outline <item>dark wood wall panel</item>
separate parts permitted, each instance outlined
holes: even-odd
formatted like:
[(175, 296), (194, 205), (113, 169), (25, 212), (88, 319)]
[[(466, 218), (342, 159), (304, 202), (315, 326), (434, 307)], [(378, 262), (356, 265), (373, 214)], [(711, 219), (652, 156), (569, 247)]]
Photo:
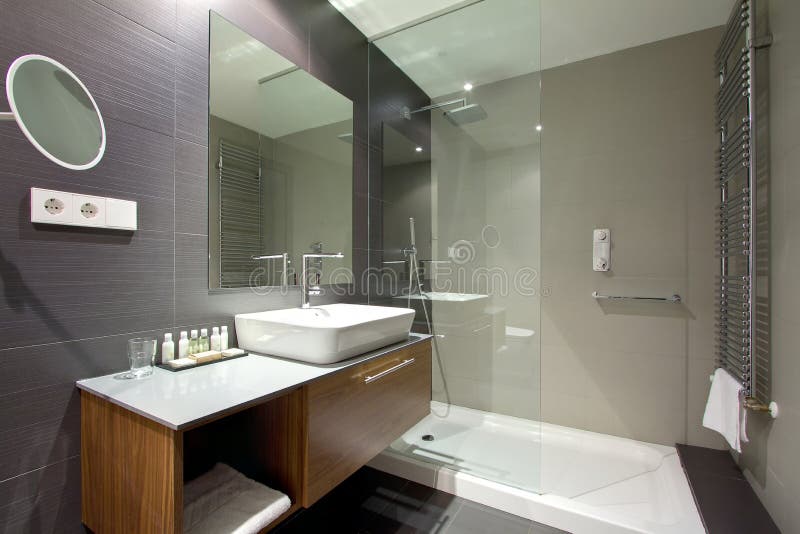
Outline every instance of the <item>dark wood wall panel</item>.
[[(49, 162), (29, 145), (13, 122), (0, 122), (0, 281), (4, 297), (0, 303), (0, 523), (7, 532), (80, 532), (79, 404), (73, 381), (125, 369), (125, 340), (139, 335), (150, 336), (196, 327), (227, 324), (233, 333), (233, 313), (294, 306), (300, 299), (297, 290), (256, 294), (247, 290), (209, 294), (207, 287), (207, 90), (208, 8), (214, 9), (354, 101), (354, 267), (364, 269), (368, 262), (369, 160), (377, 154), (368, 137), (368, 46), (363, 36), (325, 0), (0, 0), (0, 94), (4, 93), (4, 71), (17, 56), (32, 52), (52, 56), (74, 70), (94, 95), (107, 123), (108, 143), (105, 159), (96, 168), (86, 172), (68, 171)], [(135, 200), (139, 203), (140, 231), (129, 233), (35, 226), (29, 222), (29, 187), (41, 187)], [(330, 294), (322, 300), (364, 300), (359, 294), (338, 298)], [(8, 110), (4, 98), (0, 98), (0, 111)]]

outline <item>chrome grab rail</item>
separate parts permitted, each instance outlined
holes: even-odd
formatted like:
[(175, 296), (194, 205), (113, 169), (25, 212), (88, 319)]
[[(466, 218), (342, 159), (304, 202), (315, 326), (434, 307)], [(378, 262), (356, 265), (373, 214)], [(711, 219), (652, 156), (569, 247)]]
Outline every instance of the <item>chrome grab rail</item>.
[(676, 294), (668, 297), (652, 297), (630, 296), (624, 296), (602, 295), (596, 291), (592, 292), (592, 297), (597, 300), (627, 300), (654, 301), (661, 302), (680, 303), (682, 299), (681, 299), (680, 295)]
[(364, 378), (364, 383), (368, 384), (385, 376), (394, 372), (415, 362), (415, 358), (410, 358), (404, 360), (400, 363), (394, 366), (384, 370), (375, 375), (369, 375)]

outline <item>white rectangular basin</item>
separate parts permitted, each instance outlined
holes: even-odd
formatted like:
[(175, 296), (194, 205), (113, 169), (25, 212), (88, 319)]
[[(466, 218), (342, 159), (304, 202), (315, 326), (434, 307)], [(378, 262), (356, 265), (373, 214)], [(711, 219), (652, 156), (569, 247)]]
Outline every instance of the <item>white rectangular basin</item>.
[(415, 310), (404, 308), (343, 304), (331, 304), (307, 308), (295, 308), (235, 315), (235, 326), (239, 347), (249, 351), (303, 361), (315, 364), (330, 364), (386, 346), (403, 341), (408, 338)]

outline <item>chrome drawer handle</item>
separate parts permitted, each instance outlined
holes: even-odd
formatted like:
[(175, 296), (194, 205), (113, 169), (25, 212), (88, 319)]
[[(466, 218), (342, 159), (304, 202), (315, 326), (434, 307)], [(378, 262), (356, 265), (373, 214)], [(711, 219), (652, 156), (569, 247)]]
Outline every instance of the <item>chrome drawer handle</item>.
[(415, 362), (415, 358), (411, 358), (402, 361), (402, 362), (375, 375), (365, 377), (364, 382), (366, 384), (370, 383), (383, 377), (394, 372)]

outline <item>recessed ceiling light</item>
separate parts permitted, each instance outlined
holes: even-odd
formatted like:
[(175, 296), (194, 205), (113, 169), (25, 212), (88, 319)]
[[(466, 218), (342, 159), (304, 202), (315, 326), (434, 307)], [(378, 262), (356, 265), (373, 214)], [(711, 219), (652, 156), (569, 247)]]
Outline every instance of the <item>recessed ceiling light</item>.
[(470, 91), (473, 89), (473, 85), (470, 83), (468, 82), (464, 84), (463, 89), (466, 91)]
[(542, 126), (541, 124), (537, 124), (535, 128), (537, 129), (535, 130), (539, 132), (542, 131)]
[(419, 146), (418, 145), (415, 149), (416, 152), (422, 152), (423, 150), (423, 148)]

